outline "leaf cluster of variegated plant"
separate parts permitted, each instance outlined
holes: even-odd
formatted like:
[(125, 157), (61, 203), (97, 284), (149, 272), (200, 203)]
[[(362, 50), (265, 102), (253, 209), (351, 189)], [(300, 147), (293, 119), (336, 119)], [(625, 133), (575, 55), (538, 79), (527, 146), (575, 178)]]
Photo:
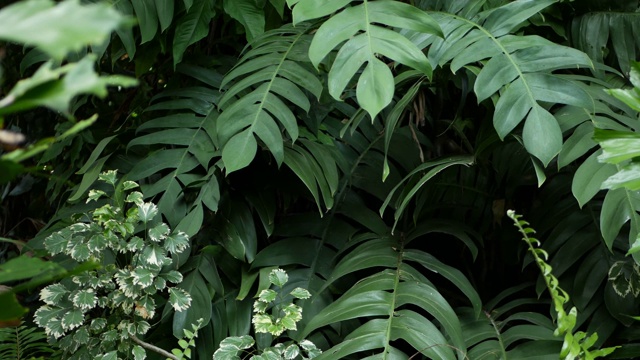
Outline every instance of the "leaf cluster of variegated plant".
[(133, 181), (117, 182), (116, 171), (109, 171), (100, 175), (100, 180), (111, 186), (111, 198), (105, 203), (101, 200), (109, 196), (104, 190), (90, 190), (87, 202), (96, 202), (96, 208), (88, 213), (76, 216), (76, 223), (54, 233), (45, 239), (44, 244), (51, 255), (63, 254), (78, 262), (93, 261), (103, 265), (98, 269), (84, 272), (64, 281), (46, 286), (40, 293), (40, 298), (45, 304), (36, 311), (35, 320), (51, 337), (55, 338), (69, 359), (80, 359), (91, 357), (114, 358), (118, 353), (131, 354), (137, 358), (144, 357), (145, 349), (135, 340), (149, 331), (160, 301), (167, 301), (159, 296), (162, 291), (168, 293), (168, 303), (178, 312), (186, 310), (191, 305), (191, 296), (183, 289), (169, 285), (181, 283), (183, 278), (181, 273), (171, 268), (176, 256), (188, 249), (189, 239), (184, 232), (172, 232), (166, 224), (158, 220), (157, 206), (150, 202), (144, 202), (142, 193), (133, 190), (139, 186)]

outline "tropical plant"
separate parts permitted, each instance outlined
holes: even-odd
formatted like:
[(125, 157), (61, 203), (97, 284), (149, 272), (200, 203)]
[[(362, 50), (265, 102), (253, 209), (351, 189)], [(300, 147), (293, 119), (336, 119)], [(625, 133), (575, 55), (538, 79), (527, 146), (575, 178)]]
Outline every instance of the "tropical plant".
[[(504, 222), (506, 209), (518, 208), (536, 225), (560, 286), (568, 293), (566, 306), (578, 309), (575, 330), (599, 335), (594, 347), (622, 345), (610, 358), (639, 357), (640, 335), (630, 326), (640, 303), (634, 295), (638, 252), (625, 257), (637, 239), (640, 221), (635, 190), (623, 188), (600, 191), (605, 180), (618, 171), (617, 165), (599, 162), (594, 128), (636, 133), (638, 113), (602, 90), (624, 87), (627, 59), (633, 59), (638, 44), (629, 37), (635, 18), (631, 2), (570, 2), (551, 0), (413, 0), (234, 0), (110, 1), (112, 9), (137, 20), (137, 26), (116, 28), (113, 37), (89, 49), (101, 74), (135, 75), (141, 86), (128, 91), (111, 90), (105, 100), (81, 95), (71, 108), (79, 119), (100, 113), (100, 119), (74, 137), (64, 139), (33, 159), (51, 181), (17, 179), (6, 190), (24, 195), (4, 197), (3, 210), (11, 223), (33, 218), (47, 221), (43, 229), (16, 230), (32, 249), (45, 248), (45, 239), (68, 226), (70, 214), (95, 211), (95, 204), (81, 202), (104, 170), (117, 169), (122, 184), (133, 180), (158, 210), (157, 220), (190, 237), (190, 249), (173, 258), (172, 267), (184, 277), (179, 286), (192, 296), (191, 306), (180, 313), (157, 297), (157, 320), (142, 341), (167, 350), (202, 318), (191, 357), (210, 360), (224, 339), (250, 335), (254, 316), (252, 292), (267, 288), (270, 270), (283, 268), (290, 278), (281, 290), (286, 295), (297, 287), (307, 289), (313, 297), (296, 301), (305, 316), (281, 334), (296, 343), (308, 339), (324, 351), (319, 358), (418, 357), (445, 359), (531, 355), (556, 359), (563, 347), (549, 312), (545, 278), (527, 264), (534, 261)], [(5, 84), (12, 85), (42, 59), (35, 51), (12, 51), (6, 61)], [(46, 129), (62, 134), (69, 126), (67, 119), (51, 113), (24, 113), (49, 119)], [(253, 339), (258, 353), (272, 346), (271, 337), (259, 332)], [(20, 117), (9, 117), (5, 123), (39, 135), (43, 130), (27, 127)], [(47, 202), (53, 206), (33, 209), (20, 204)], [(55, 62), (50, 71), (65, 72)]]
[[(95, 56), (88, 54), (64, 65), (58, 66), (73, 51), (80, 51), (88, 45), (95, 45), (104, 41), (115, 28), (126, 27), (127, 19), (104, 4), (82, 5), (75, 1), (66, 1), (59, 4), (45, 0), (31, 0), (10, 5), (0, 10), (0, 20), (4, 25), (0, 32), (0, 40), (13, 42), (34, 48), (44, 63), (29, 77), (21, 79), (13, 88), (6, 92), (0, 102), (0, 146), (12, 150), (0, 155), (0, 188), (3, 194), (0, 200), (4, 202), (12, 181), (22, 173), (39, 170), (25, 168), (23, 163), (60, 142), (69, 140), (96, 121), (97, 113), (86, 120), (76, 121), (72, 109), (78, 96), (87, 94), (102, 97), (107, 96), (107, 85), (125, 87), (136, 84), (135, 79), (119, 76), (101, 76), (94, 71)], [(16, 293), (63, 276), (68, 272), (56, 263), (44, 262), (37, 258), (21, 256), (3, 265), (0, 271), (0, 284), (33, 278), (31, 282), (0, 293), (0, 305), (4, 310), (0, 316), (0, 324), (20, 322), (19, 317), (29, 311), (17, 302)], [(5, 117), (37, 107), (45, 107), (63, 114), (70, 122), (54, 137), (47, 133), (47, 137), (25, 147), (26, 137), (18, 131), (3, 130)], [(16, 240), (0, 237), (0, 241), (10, 244)], [(69, 23), (64, 27), (60, 26), (61, 22)]]
[(590, 349), (596, 342), (598, 337), (597, 332), (588, 336), (585, 332), (579, 331), (574, 334), (574, 329), (577, 319), (577, 308), (573, 306), (567, 314), (564, 306), (569, 300), (569, 295), (559, 286), (557, 278), (553, 275), (551, 266), (546, 262), (548, 255), (544, 250), (539, 248), (540, 241), (532, 236), (536, 231), (529, 227), (529, 223), (523, 220), (521, 220), (522, 216), (518, 215), (512, 210), (507, 210), (507, 216), (513, 220), (515, 225), (523, 236), (523, 240), (527, 243), (529, 252), (533, 257), (536, 264), (542, 273), (544, 280), (551, 295), (554, 307), (557, 314), (557, 326), (554, 332), (556, 336), (564, 336), (564, 340), (560, 354), (560, 359), (593, 359), (606, 356), (615, 351), (617, 347), (612, 347), (600, 349)]
[[(49, 336), (59, 340), (59, 344), (68, 359), (81, 359), (90, 357), (113, 358), (119, 353), (132, 354), (137, 358), (145, 358), (145, 348), (138, 337), (147, 333), (151, 327), (149, 321), (155, 317), (158, 301), (168, 301), (158, 296), (160, 291), (167, 291), (169, 304), (177, 311), (184, 311), (190, 306), (191, 296), (183, 289), (168, 284), (180, 284), (183, 278), (181, 273), (172, 269), (175, 257), (189, 247), (189, 238), (182, 232), (172, 232), (168, 226), (157, 218), (158, 210), (155, 204), (143, 201), (143, 194), (133, 190), (139, 186), (130, 180), (118, 184), (116, 170), (100, 174), (99, 179), (112, 187), (110, 196), (104, 190), (90, 190), (87, 202), (97, 201), (95, 209), (75, 217), (75, 223), (47, 237), (44, 244), (51, 255), (63, 254), (79, 262), (90, 260), (100, 263), (102, 267), (96, 270), (86, 271), (64, 281), (46, 286), (40, 293), (40, 298), (45, 304), (34, 313), (35, 322), (44, 329)], [(106, 204), (100, 203), (101, 198), (108, 197)]]
[(55, 352), (47, 342), (47, 336), (45, 332), (34, 326), (29, 326), (25, 324), (20, 324), (19, 326), (13, 327), (8, 327), (0, 329), (0, 358), (7, 359), (23, 360), (37, 358), (42, 358), (45, 356), (50, 359), (58, 358), (60, 354)]
[[(268, 276), (269, 284), (277, 289), (261, 289), (253, 306), (254, 315), (252, 321), (256, 333), (266, 333), (278, 337), (286, 330), (297, 330), (297, 324), (302, 318), (302, 308), (293, 303), (293, 299), (307, 299), (312, 296), (307, 290), (299, 287), (292, 290), (288, 295), (281, 291), (289, 280), (287, 273), (281, 269), (273, 269)], [(298, 342), (279, 342), (275, 345), (263, 349), (259, 355), (253, 355), (251, 359), (256, 360), (279, 359), (294, 359), (298, 358), (309, 359), (316, 357), (322, 353), (310, 340), (303, 340)], [(240, 352), (245, 351), (253, 346), (255, 342), (254, 338), (249, 335), (228, 337), (222, 341), (213, 356), (213, 360), (237, 359)], [(270, 315), (266, 310), (270, 310)]]

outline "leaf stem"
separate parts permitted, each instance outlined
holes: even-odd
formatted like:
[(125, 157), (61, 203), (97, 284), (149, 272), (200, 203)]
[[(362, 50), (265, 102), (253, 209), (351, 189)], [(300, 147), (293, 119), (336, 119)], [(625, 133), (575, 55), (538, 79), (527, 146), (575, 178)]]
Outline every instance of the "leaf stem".
[(148, 350), (150, 350), (168, 358), (174, 360), (178, 360), (180, 359), (176, 356), (163, 349), (153, 345), (145, 342), (141, 340), (134, 335), (131, 335), (130, 338), (136, 343), (142, 347)]

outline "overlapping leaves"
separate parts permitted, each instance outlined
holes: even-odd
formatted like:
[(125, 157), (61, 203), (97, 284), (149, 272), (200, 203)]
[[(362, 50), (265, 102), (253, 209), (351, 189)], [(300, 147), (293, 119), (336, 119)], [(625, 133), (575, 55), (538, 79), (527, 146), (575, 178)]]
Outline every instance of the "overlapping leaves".
[(227, 84), (232, 83), (218, 104), (224, 110), (217, 121), (218, 135), (222, 149), (222, 158), (227, 174), (248, 166), (257, 153), (257, 137), (264, 143), (280, 165), (284, 160), (284, 139), (280, 128), (274, 118), (282, 125), (291, 141), (296, 141), (299, 133), (296, 117), (284, 99), (306, 112), (310, 110), (310, 103), (303, 89), (319, 98), (322, 90), (322, 85), (315, 75), (305, 68), (305, 56), (311, 36), (305, 34), (306, 28), (286, 26), (266, 33), (253, 43), (253, 48), (246, 53), (235, 67), (225, 77), (222, 84), (223, 89)]
[(326, 307), (307, 324), (302, 333), (305, 336), (326, 325), (350, 319), (359, 319), (364, 322), (340, 343), (325, 351), (319, 358), (324, 359), (339, 359), (363, 351), (372, 350), (382, 354), (388, 353), (405, 356), (395, 345), (394, 341), (401, 339), (409, 343), (419, 352), (432, 358), (443, 359), (463, 358), (466, 350), (458, 317), (445, 299), (421, 273), (421, 269), (439, 273), (463, 291), (473, 305), (477, 315), (480, 310), (480, 299), (468, 280), (457, 270), (444, 264), (421, 250), (403, 249), (396, 239), (373, 236), (349, 251), (336, 265), (324, 288), (328, 287), (334, 281), (344, 276), (364, 269), (381, 268), (385, 269), (358, 282), (338, 299)]
[(404, 36), (392, 28), (410, 29), (414, 31), (438, 35), (442, 34), (439, 26), (428, 14), (410, 5), (395, 1), (365, 1), (360, 5), (346, 6), (353, 1), (336, 0), (319, 2), (314, 0), (286, 1), (293, 6), (293, 24), (326, 16), (342, 10), (323, 23), (317, 31), (309, 49), (309, 57), (316, 68), (322, 60), (335, 48), (342, 44), (331, 67), (327, 86), (330, 94), (336, 99), (341, 99), (343, 92), (351, 80), (366, 62), (364, 69), (359, 76), (356, 91), (357, 101), (373, 118), (391, 102), (394, 92), (393, 76), (388, 64), (378, 57), (384, 57), (422, 72), (430, 78), (432, 71), (431, 65), (422, 51)]
[[(128, 144), (128, 148), (147, 147), (149, 153), (128, 172), (128, 179), (135, 181), (155, 176), (162, 177), (143, 189), (147, 196), (160, 195), (158, 206), (162, 214), (168, 219), (170, 226), (184, 231), (190, 235), (194, 235), (202, 225), (205, 207), (213, 211), (218, 210), (219, 189), (213, 159), (220, 155), (216, 151), (216, 133), (214, 122), (218, 115), (213, 103), (218, 97), (218, 92), (210, 88), (213, 84), (207, 84), (174, 90), (168, 90), (154, 97), (159, 100), (149, 107), (146, 111), (172, 111), (167, 114), (147, 121), (137, 128), (138, 133), (147, 133), (137, 137)], [(194, 202), (185, 202), (185, 189), (198, 191)], [(158, 145), (164, 146), (157, 150)]]
[(591, 110), (594, 106), (591, 98), (571, 79), (552, 73), (560, 69), (575, 69), (592, 67), (592, 62), (586, 54), (574, 49), (562, 46), (535, 35), (525, 36), (512, 34), (532, 16), (557, 1), (555, 0), (532, 1), (528, 0), (518, 0), (496, 8), (478, 13), (468, 13), (463, 17), (447, 13), (437, 13), (433, 15), (440, 25), (445, 35), (444, 39), (422, 34), (412, 35), (414, 41), (425, 46), (430, 44), (429, 55), (430, 62), (442, 65), (450, 63), (451, 70), (455, 72), (465, 67), (476, 75), (474, 90), (479, 102), (495, 95), (494, 127), (502, 139), (524, 121), (523, 140), (526, 149), (546, 166), (560, 151), (562, 146), (562, 133), (556, 119), (549, 110), (548, 103), (568, 104)]

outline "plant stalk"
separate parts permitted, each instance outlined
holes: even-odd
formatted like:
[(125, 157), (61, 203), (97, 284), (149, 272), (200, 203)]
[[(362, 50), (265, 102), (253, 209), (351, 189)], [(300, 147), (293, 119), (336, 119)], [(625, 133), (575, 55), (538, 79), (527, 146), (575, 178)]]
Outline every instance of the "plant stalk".
[(171, 359), (174, 360), (179, 360), (179, 358), (163, 349), (153, 345), (145, 342), (141, 340), (134, 335), (131, 335), (130, 338), (136, 343), (145, 349), (153, 351), (161, 355)]

